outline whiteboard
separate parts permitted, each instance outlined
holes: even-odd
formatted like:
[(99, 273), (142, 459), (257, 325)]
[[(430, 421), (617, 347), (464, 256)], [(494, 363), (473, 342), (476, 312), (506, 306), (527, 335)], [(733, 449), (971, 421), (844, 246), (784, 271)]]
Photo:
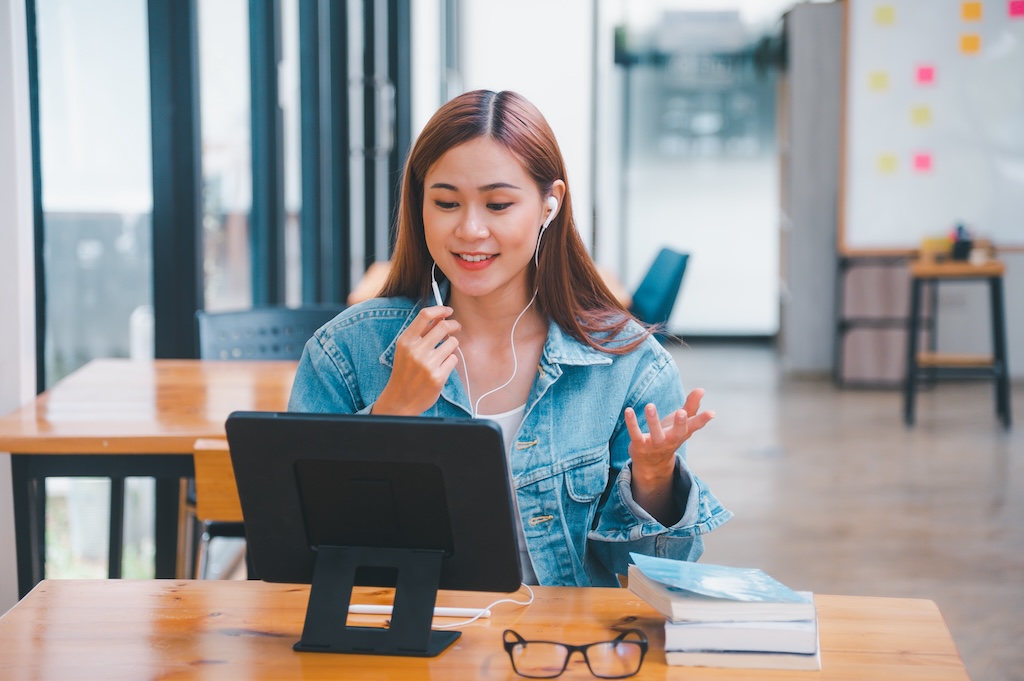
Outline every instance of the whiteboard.
[(997, 247), (1024, 247), (1024, 0), (845, 0), (846, 65), (838, 244), (843, 254), (905, 252), (917, 249), (923, 237), (940, 236), (961, 222), (978, 237), (991, 239)]

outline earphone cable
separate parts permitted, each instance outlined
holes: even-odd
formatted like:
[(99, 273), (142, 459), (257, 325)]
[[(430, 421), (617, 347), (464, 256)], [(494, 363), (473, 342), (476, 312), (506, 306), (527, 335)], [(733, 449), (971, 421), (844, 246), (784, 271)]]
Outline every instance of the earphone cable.
[(477, 419), (479, 412), (479, 406), (481, 401), (486, 397), (508, 386), (516, 376), (518, 369), (518, 361), (514, 339), (514, 334), (517, 326), (522, 317), (532, 305), (536, 298), (537, 292), (535, 291), (532, 298), (524, 309), (518, 315), (513, 325), (510, 335), (510, 342), (513, 359), (513, 372), (509, 379), (503, 384), (485, 393), (479, 397), (475, 403), (472, 401), (468, 365), (460, 348), (456, 348), (462, 360), (464, 369), (466, 376), (466, 384), (467, 396), (470, 400), (470, 404), (473, 405), (472, 416)]
[[(529, 302), (519, 314), (513, 324), (510, 336), (510, 342), (513, 358), (513, 372), (509, 379), (501, 385), (481, 395), (474, 404), (472, 398), (468, 364), (460, 347), (455, 347), (462, 361), (465, 377), (467, 397), (471, 406), (471, 416), (477, 419), (479, 415), (479, 404), (486, 397), (508, 386), (514, 379), (518, 370), (518, 359), (515, 347), (514, 334), (519, 321), (536, 300), (540, 288), (536, 286), (534, 292)], [(542, 226), (538, 235), (535, 250), (535, 278), (539, 267), (539, 247), (543, 234), (550, 224), (550, 220)], [(432, 286), (439, 305), (441, 303), (435, 276), (436, 261), (432, 263), (431, 274)]]

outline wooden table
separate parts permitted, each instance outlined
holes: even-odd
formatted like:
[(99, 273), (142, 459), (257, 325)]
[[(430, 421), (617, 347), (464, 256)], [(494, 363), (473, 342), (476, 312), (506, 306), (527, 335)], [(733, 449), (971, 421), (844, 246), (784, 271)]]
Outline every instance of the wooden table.
[[(92, 581), (46, 580), (0, 619), (0, 680), (213, 679), (258, 681), (262, 679), (517, 679), (501, 644), (501, 631), (511, 627), (526, 637), (584, 643), (604, 639), (618, 623), (643, 628), (651, 639), (651, 649), (636, 679), (683, 679), (690, 681), (714, 679), (805, 679), (859, 681), (961, 681), (969, 679), (943, 618), (934, 603), (926, 600), (817, 595), (822, 656), (822, 671), (737, 670), (665, 666), (663, 618), (627, 589), (536, 587), (536, 602), (527, 607), (504, 604), (495, 606), (492, 617), (461, 628), (463, 636), (436, 659), (293, 652), (292, 646), (300, 637), (309, 590), (307, 586), (262, 583), (257, 581)], [(476, 607), (489, 604), (498, 595), (441, 591), (438, 605)], [(388, 603), (389, 590), (359, 589), (355, 602)], [(577, 656), (562, 678), (567, 680), (592, 678)], [(382, 623), (382, 616), (351, 616), (349, 624)]]
[[(177, 565), (178, 504), (181, 478), (193, 476), (192, 450), (197, 438), (225, 438), (224, 421), (233, 410), (285, 410), (297, 362), (291, 361), (251, 361), (159, 360), (147, 362), (103, 358), (89, 363), (26, 405), (0, 418), (0, 451), (11, 452), (19, 589), (22, 596), (45, 576), (45, 493), (43, 482), (47, 476), (107, 476), (120, 483), (121, 495), (111, 495), (115, 509), (123, 502), (123, 477), (144, 476), (156, 478), (156, 577), (174, 577)], [(110, 565), (112, 577), (120, 575), (121, 513), (111, 513)]]

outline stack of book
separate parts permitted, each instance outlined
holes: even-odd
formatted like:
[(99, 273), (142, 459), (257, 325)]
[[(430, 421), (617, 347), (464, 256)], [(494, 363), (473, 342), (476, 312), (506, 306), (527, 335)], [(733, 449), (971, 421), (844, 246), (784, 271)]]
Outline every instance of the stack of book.
[(665, 616), (665, 644), (666, 660), (669, 665), (742, 668), (817, 670), (821, 667), (816, 611), (812, 593), (792, 590), (759, 570), (696, 563), (631, 554), (635, 564), (629, 566), (627, 587)]

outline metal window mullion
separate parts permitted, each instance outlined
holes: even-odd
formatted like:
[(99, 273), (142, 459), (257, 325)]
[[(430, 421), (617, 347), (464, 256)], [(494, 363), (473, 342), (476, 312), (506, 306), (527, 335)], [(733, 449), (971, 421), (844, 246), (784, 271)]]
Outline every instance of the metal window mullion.
[(393, 144), (389, 153), (388, 172), (390, 183), (388, 214), (388, 258), (392, 254), (397, 233), (394, 228), (396, 212), (400, 197), (402, 173), (405, 161), (412, 142), (411, 123), (411, 84), (412, 80), (411, 67), (411, 9), (410, 0), (389, 0), (389, 50), (388, 73), (395, 92), (395, 128)]
[(379, 132), (377, 66), (376, 50), (378, 18), (376, 8), (379, 0), (363, 0), (363, 66), (362, 70), (363, 116), (363, 137), (362, 144), (363, 154), (364, 196), (363, 200), (364, 214), (363, 232), (364, 238), (364, 268), (376, 260), (376, 229), (377, 205), (376, 201), (377, 179), (377, 151)]
[(283, 304), (285, 300), (284, 190), (283, 167), (283, 114), (279, 103), (278, 72), (281, 54), (280, 6), (278, 0), (250, 0), (250, 49), (252, 148), (252, 197), (251, 222), (253, 305)]
[(298, 0), (299, 30), (301, 184), (302, 208), (300, 226), (301, 244), (302, 298), (305, 305), (325, 301), (324, 272), (325, 268), (320, 257), (321, 249), (320, 230), (324, 213), (323, 206), (324, 194), (321, 190), (323, 174), (321, 170), (322, 158), (320, 69), (321, 53), (319, 0)]
[(153, 182), (152, 242), (153, 254), (154, 356), (158, 358), (190, 358), (196, 356), (194, 314), (202, 305), (200, 120), (199, 116), (198, 39), (195, 0), (148, 0)]
[(36, 0), (26, 0), (27, 61), (28, 73), (32, 166), (34, 241), (36, 390), (37, 395), (46, 389), (46, 352), (46, 306), (47, 302), (45, 270), (44, 245), (45, 241), (44, 216), (42, 204), (42, 185), (39, 102), (38, 42), (37, 37)]
[(330, 200), (330, 210), (324, 221), (325, 241), (329, 240), (329, 248), (325, 249), (326, 267), (333, 276), (332, 286), (333, 300), (345, 302), (351, 289), (351, 224), (349, 219), (351, 208), (351, 186), (350, 159), (351, 137), (349, 130), (350, 98), (349, 88), (348, 23), (347, 3), (336, 1), (329, 4), (327, 24), (329, 37), (326, 53), (328, 67), (321, 81), (330, 83), (327, 111), (325, 115), (329, 138), (324, 141), (329, 150), (327, 167), (327, 193)]

